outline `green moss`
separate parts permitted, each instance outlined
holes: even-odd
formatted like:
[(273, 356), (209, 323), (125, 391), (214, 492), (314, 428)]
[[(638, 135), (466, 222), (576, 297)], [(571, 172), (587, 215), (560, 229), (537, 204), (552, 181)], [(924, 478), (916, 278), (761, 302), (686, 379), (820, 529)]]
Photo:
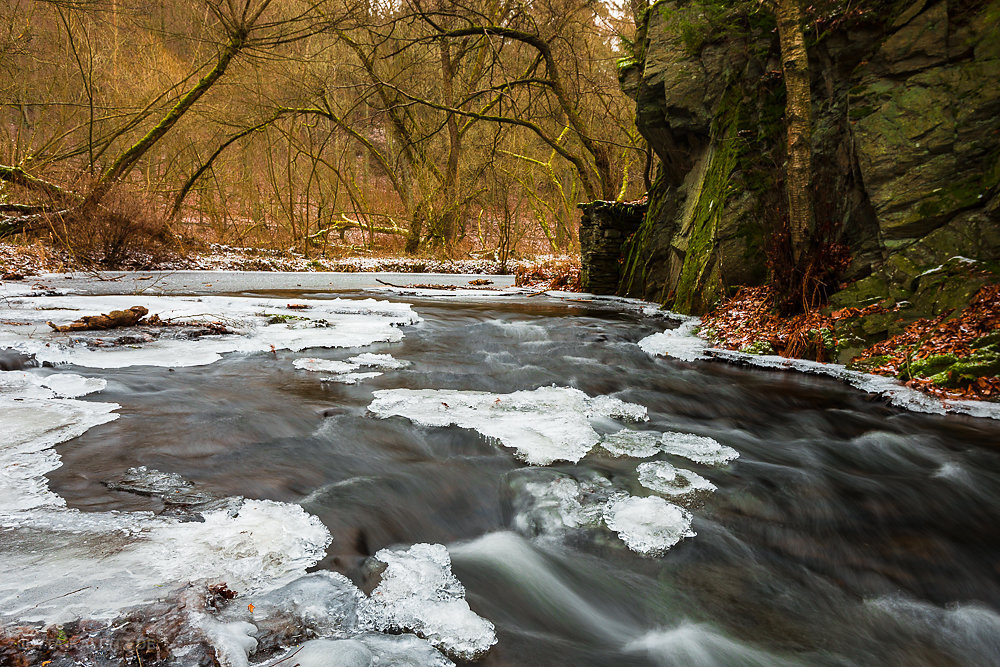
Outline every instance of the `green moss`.
[(874, 113), (875, 109), (869, 105), (865, 105), (859, 107), (851, 108), (848, 113), (848, 117), (852, 120), (858, 120), (866, 117)]
[(263, 313), (262, 316), (269, 317), (268, 322), (270, 324), (282, 324), (290, 321), (303, 320), (309, 320), (310, 318), (300, 316), (284, 314), (273, 314)]
[(621, 281), (619, 287), (619, 294), (628, 295), (638, 285), (645, 284), (644, 275), (638, 275), (640, 279), (637, 284), (636, 280), (642, 261), (643, 252), (647, 247), (650, 235), (656, 227), (662, 224), (663, 210), (666, 205), (668, 186), (663, 175), (659, 173), (649, 192), (648, 207), (644, 218), (638, 230), (623, 245), (625, 261), (621, 275)]
[(947, 186), (933, 192), (917, 206), (917, 214), (922, 217), (931, 217), (963, 209), (978, 204), (984, 195), (1000, 183), (1000, 152), (987, 161), (989, 168), (980, 173)]
[(739, 106), (731, 102), (719, 116), (710, 160), (692, 219), (689, 233), (687, 250), (680, 274), (673, 307), (678, 312), (688, 313), (708, 306), (718, 298), (718, 287), (705, 278), (711, 278), (714, 271), (708, 271), (712, 258), (716, 240), (716, 233), (727, 200), (732, 193), (731, 175), (737, 164), (742, 142), (736, 137)]
[(774, 355), (776, 353), (773, 347), (768, 341), (762, 340), (758, 340), (740, 349), (741, 352), (757, 355)]

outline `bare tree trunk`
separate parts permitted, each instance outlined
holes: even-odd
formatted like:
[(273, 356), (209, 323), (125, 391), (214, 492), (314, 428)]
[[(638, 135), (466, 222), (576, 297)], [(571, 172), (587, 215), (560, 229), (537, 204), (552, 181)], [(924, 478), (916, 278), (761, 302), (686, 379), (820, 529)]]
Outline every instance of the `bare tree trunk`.
[[(447, 111), (447, 127), (449, 138), (449, 150), (444, 182), (442, 188), (442, 203), (439, 218), (439, 231), (442, 242), (447, 249), (455, 239), (456, 231), (456, 219), (459, 213), (457, 209), (459, 160), (461, 148), (461, 141), (456, 114)], [(442, 39), (439, 44), (440, 52), (442, 80), (445, 106), (454, 107), (454, 80), (455, 72), (448, 40)]]
[(813, 213), (811, 183), (811, 101), (808, 57), (802, 25), (803, 17), (798, 0), (777, 0), (776, 13), (786, 92), (787, 161), (786, 176), (786, 189), (788, 204), (789, 228), (794, 261), (798, 264), (808, 244), (813, 227)]

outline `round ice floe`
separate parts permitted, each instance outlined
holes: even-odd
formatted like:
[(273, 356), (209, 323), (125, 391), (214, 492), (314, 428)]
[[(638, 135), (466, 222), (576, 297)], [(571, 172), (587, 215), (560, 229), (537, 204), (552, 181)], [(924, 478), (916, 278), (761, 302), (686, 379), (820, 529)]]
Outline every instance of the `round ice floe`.
[(314, 372), (347, 373), (355, 370), (359, 367), (358, 364), (343, 361), (314, 358), (298, 358), (293, 361), (293, 368)]
[(107, 382), (101, 378), (88, 378), (68, 373), (57, 373), (41, 379), (40, 384), (45, 387), (51, 389), (58, 397), (69, 398), (75, 398), (101, 391), (106, 388)]
[(709, 465), (723, 465), (739, 457), (739, 453), (735, 449), (721, 444), (712, 438), (685, 433), (671, 432), (664, 432), (661, 438), (661, 450), (667, 453), (681, 456), (697, 463)]
[(442, 427), (452, 425), (473, 429), (505, 446), (513, 448), (520, 459), (533, 465), (547, 465), (558, 460), (577, 462), (601, 439), (591, 424), (592, 420), (612, 418), (646, 420), (646, 408), (610, 397), (602, 396), (591, 398), (578, 389), (551, 386), (505, 394), (472, 391), (399, 389), (376, 391), (368, 410), (379, 417), (401, 416), (421, 425)]
[(619, 457), (647, 458), (655, 455), (660, 452), (660, 444), (661, 434), (657, 432), (642, 432), (629, 429), (623, 429), (621, 431), (603, 436), (601, 440), (601, 447), (614, 456)]
[(321, 382), (333, 382), (343, 384), (356, 384), (360, 381), (380, 376), (382, 372), (352, 372), (329, 376), (320, 378)]
[(362, 353), (348, 359), (348, 361), (360, 366), (370, 367), (391, 370), (406, 368), (410, 365), (410, 361), (400, 360), (396, 359), (389, 354)]
[(451, 571), (451, 559), (445, 546), (438, 544), (416, 544), (407, 549), (381, 549), (375, 555), (375, 559), (386, 565), (379, 584), (372, 593), (367, 608), (368, 621), (379, 631), (410, 631), (426, 639), (439, 649), (456, 658), (471, 660), (485, 653), (497, 640), (493, 624), (472, 612), (464, 597), (465, 589)]
[(692, 537), (697, 534), (691, 529), (691, 513), (656, 496), (645, 497), (623, 496), (610, 500), (604, 510), (604, 519), (608, 527), (617, 534), (630, 549), (638, 553), (649, 556), (661, 555), (685, 537)]
[(717, 487), (710, 481), (692, 471), (677, 468), (667, 462), (657, 461), (640, 463), (637, 468), (639, 482), (647, 488), (656, 492), (672, 496), (682, 496), (700, 492), (710, 492), (715, 491)]

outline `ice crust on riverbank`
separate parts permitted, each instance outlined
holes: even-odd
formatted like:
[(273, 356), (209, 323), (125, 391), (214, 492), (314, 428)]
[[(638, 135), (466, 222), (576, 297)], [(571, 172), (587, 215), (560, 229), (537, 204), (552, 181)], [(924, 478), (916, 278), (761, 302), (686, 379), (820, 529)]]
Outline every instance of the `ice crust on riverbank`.
[(634, 421), (646, 421), (646, 408), (607, 396), (590, 397), (582, 391), (566, 387), (553, 386), (504, 394), (474, 391), (393, 389), (376, 391), (368, 411), (381, 418), (400, 416), (420, 425), (442, 427), (453, 425), (473, 429), (507, 447), (514, 449), (518, 458), (532, 465), (548, 465), (556, 461), (578, 462), (599, 442), (600, 436), (592, 425), (593, 421), (610, 418)]
[(119, 408), (118, 404), (75, 400), (79, 396), (102, 390), (106, 381), (67, 374), (58, 374), (45, 377), (22, 371), (0, 371), (0, 431), (3, 435), (3, 443), (0, 447), (0, 516), (39, 507), (63, 507), (66, 501), (49, 490), (45, 474), (59, 467), (59, 457), (52, 448), (56, 445), (81, 435), (91, 428), (119, 418), (113, 411)]
[(651, 355), (669, 356), (685, 361), (694, 361), (707, 358), (704, 351), (709, 347), (709, 343), (695, 334), (696, 329), (700, 326), (700, 320), (696, 318), (684, 318), (678, 327), (645, 337), (638, 342), (639, 348)]
[(465, 598), (465, 589), (451, 571), (451, 560), (447, 548), (439, 544), (416, 544), (406, 549), (395, 548), (379, 550), (374, 556), (375, 560), (385, 564), (379, 585), (373, 590), (364, 612), (369, 623), (378, 630), (388, 632), (411, 631), (451, 656), (465, 660), (471, 660), (485, 653), (497, 640), (493, 624), (472, 612)]
[(792, 370), (804, 373), (827, 376), (841, 380), (862, 391), (884, 397), (893, 405), (908, 410), (933, 414), (955, 413), (984, 418), (1000, 419), (1000, 403), (968, 400), (942, 400), (907, 387), (895, 378), (865, 373), (848, 369), (844, 365), (770, 355), (759, 355), (712, 347), (708, 341), (697, 336), (695, 331), (700, 321), (696, 318), (685, 319), (680, 327), (649, 336), (638, 341), (638, 346), (652, 356), (667, 356), (686, 361), (718, 359), (732, 363), (777, 370)]
[[(95, 368), (118, 368), (141, 365), (179, 367), (211, 364), (226, 353), (254, 353), (285, 349), (295, 351), (310, 348), (340, 348), (366, 345), (376, 342), (396, 342), (404, 336), (398, 327), (420, 321), (409, 305), (371, 299), (297, 300), (294, 305), (278, 299), (212, 296), (195, 297), (135, 296), (22, 296), (5, 298), (0, 309), (0, 321), (9, 322), (0, 326), (0, 345), (35, 355), (41, 362), (68, 363)], [(83, 316), (125, 309), (141, 304), (149, 309), (149, 315), (174, 323), (220, 323), (233, 333), (190, 336), (191, 327), (156, 328), (158, 337), (133, 328), (91, 332), (56, 333), (45, 322), (65, 325)]]

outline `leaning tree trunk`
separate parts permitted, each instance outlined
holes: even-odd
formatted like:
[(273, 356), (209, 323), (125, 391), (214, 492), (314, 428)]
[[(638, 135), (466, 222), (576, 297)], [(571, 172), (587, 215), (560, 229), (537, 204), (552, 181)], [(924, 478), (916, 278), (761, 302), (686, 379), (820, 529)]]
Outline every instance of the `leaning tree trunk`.
[(813, 213), (811, 183), (811, 103), (809, 67), (803, 27), (803, 18), (799, 0), (776, 0), (776, 14), (786, 94), (787, 163), (786, 172), (786, 189), (788, 204), (789, 228), (793, 258), (796, 264), (800, 264), (813, 228)]
[(245, 36), (236, 34), (230, 38), (221, 51), (214, 67), (191, 88), (147, 134), (121, 154), (110, 167), (106, 169), (84, 203), (92, 206), (98, 204), (114, 183), (124, 177), (147, 151), (163, 137), (195, 103), (226, 71), (232, 61), (245, 45)]

